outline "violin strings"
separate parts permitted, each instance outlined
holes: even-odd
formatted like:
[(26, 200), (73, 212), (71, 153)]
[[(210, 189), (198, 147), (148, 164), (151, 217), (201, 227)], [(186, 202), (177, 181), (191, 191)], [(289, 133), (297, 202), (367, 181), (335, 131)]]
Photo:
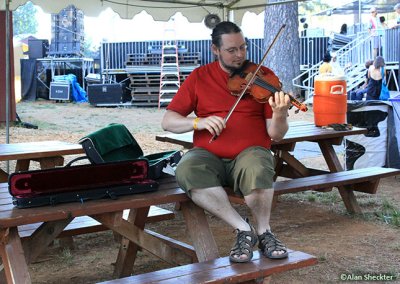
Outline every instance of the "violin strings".
[[(259, 78), (256, 78), (254, 82), (257, 85), (273, 93), (280, 91), (278, 89)], [(290, 94), (286, 94), (289, 96), (291, 102), (294, 103), (298, 107), (303, 105), (292, 96)]]
[(261, 79), (260, 78), (256, 78), (254, 82), (257, 85), (265, 89), (266, 89), (271, 92), (274, 93), (280, 90), (277, 89), (273, 86), (267, 83)]

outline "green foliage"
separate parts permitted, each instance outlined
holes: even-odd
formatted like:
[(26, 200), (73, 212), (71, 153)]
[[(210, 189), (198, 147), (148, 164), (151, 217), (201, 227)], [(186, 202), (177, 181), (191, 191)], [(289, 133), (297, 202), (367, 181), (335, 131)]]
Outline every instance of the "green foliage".
[(85, 41), (83, 42), (84, 52), (84, 57), (91, 58), (99, 58), (100, 56), (100, 51), (98, 47), (97, 50), (93, 43), (93, 40), (89, 37), (85, 35)]
[(21, 6), (13, 12), (13, 31), (14, 35), (27, 34), (34, 34), (37, 32), (37, 28), (38, 24), (36, 17), (37, 9), (33, 4), (32, 2), (27, 2), (25, 5)]
[(304, 2), (299, 2), (299, 15), (309, 15), (323, 11), (330, 8), (330, 5), (326, 4), (328, 3), (323, 3), (320, 1), (302, 1)]

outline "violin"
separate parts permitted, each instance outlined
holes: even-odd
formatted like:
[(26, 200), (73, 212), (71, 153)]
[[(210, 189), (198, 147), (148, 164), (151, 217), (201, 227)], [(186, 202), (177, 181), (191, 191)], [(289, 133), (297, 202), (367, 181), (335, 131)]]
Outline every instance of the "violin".
[[(227, 86), (230, 91), (232, 95), (239, 96), (248, 84), (245, 92), (253, 97), (256, 101), (260, 103), (264, 103), (268, 102), (269, 98), (277, 92), (281, 91), (282, 85), (278, 77), (269, 69), (265, 71), (262, 69), (256, 70), (258, 66), (254, 63), (247, 60), (240, 69), (236, 71), (232, 74), (228, 80)], [(291, 104), (296, 107), (305, 113), (308, 109), (306, 105), (300, 102), (295, 98), (289, 94), (284, 93), (289, 96)], [(253, 82), (248, 85), (250, 79), (253, 78)], [(254, 76), (253, 76), (256, 71), (258, 73)]]

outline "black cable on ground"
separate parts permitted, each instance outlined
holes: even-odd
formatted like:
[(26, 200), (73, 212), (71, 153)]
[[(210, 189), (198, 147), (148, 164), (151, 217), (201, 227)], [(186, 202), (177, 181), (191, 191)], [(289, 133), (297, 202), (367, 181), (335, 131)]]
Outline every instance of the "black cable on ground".
[(32, 123), (23, 122), (20, 118), (18, 114), (16, 112), (17, 126), (21, 126), (29, 129), (38, 129), (38, 126), (36, 125), (30, 124)]

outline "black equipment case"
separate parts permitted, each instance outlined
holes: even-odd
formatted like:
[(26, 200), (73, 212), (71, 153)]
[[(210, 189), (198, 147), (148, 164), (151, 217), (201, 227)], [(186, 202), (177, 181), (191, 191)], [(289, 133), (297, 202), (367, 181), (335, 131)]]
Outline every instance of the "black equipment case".
[(70, 82), (66, 81), (60, 81), (56, 82), (51, 82), (50, 85), (50, 92), (49, 99), (52, 100), (60, 100), (69, 101), (71, 98), (71, 86)]
[(122, 195), (148, 192), (157, 190), (158, 186), (157, 182), (148, 178), (149, 162), (145, 159), (134, 160), (108, 163), (84, 165), (68, 167), (40, 170), (36, 170), (12, 173), (9, 177), (9, 191), (13, 198), (13, 204), (19, 208), (23, 208), (47, 205), (54, 205), (60, 203), (77, 201), (82, 202), (89, 200), (104, 198), (109, 198), (114, 199)]
[(91, 105), (96, 106), (109, 106), (121, 104), (123, 92), (121, 84), (92, 84), (88, 86), (88, 100)]

